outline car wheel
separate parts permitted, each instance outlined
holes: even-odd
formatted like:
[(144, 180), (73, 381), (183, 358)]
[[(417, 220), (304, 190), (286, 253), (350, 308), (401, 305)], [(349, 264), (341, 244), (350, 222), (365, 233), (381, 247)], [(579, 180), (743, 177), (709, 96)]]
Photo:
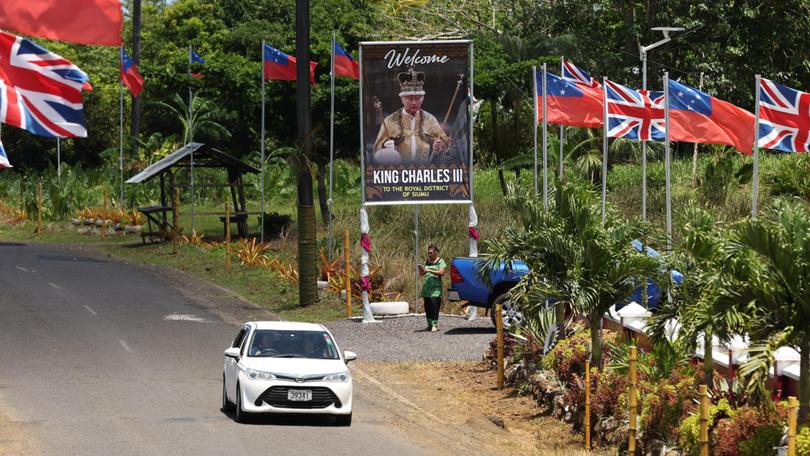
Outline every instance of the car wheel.
[(233, 407), (233, 403), (229, 400), (227, 396), (225, 380), (225, 376), (223, 374), (222, 391), (222, 411), (227, 413), (227, 412), (231, 411)]
[(517, 305), (512, 300), (508, 298), (508, 293), (502, 293), (494, 299), (490, 314), (493, 324), (497, 326), (496, 320), (498, 316), (496, 315), (495, 308), (498, 303), (502, 304), (503, 324), (504, 329), (509, 329), (515, 326), (522, 326), (525, 319), (523, 314)]
[(350, 413), (346, 415), (336, 415), (336, 424), (339, 426), (347, 426), (345, 427), (351, 426), (352, 418), (352, 413)]
[(235, 411), (235, 421), (239, 423), (244, 423), (247, 419), (247, 413), (243, 410), (242, 405), (242, 400), (241, 391), (239, 385), (237, 384), (236, 392)]

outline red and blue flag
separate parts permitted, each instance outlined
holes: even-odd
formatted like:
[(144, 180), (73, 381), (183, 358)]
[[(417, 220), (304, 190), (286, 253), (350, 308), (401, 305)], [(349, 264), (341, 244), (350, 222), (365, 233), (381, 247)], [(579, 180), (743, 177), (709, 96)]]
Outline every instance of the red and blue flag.
[(732, 104), (709, 95), (699, 90), (676, 81), (669, 80), (670, 139), (674, 141), (680, 141), (711, 144), (723, 144), (732, 146), (744, 153), (751, 153), (754, 140), (754, 115), (747, 111)]
[[(603, 126), (603, 99), (602, 91), (586, 85), (568, 80), (546, 72), (547, 87), (546, 92), (547, 99), (546, 106), (548, 117), (547, 122), (561, 125), (596, 128)], [(538, 121), (542, 121), (543, 85), (543, 74), (541, 72), (536, 74), (537, 84)]]
[(345, 49), (335, 42), (335, 58), (334, 63), (336, 76), (342, 76), (349, 77), (356, 80), (359, 80), (359, 65)]
[[(190, 50), (190, 61), (191, 65), (197, 64), (197, 66), (202, 66), (207, 62), (191, 48)], [(204, 77), (203, 71), (192, 71), (191, 74), (192, 77), (200, 79)]]
[(601, 84), (588, 73), (575, 65), (569, 61), (564, 59), (562, 67), (562, 78), (568, 80), (581, 83), (587, 86), (598, 89), (601, 88)]
[(7, 168), (11, 168), (12, 166), (9, 161), (1, 141), (0, 143), (0, 169)]
[(663, 92), (654, 92), (642, 90), (635, 90), (608, 80), (605, 85), (607, 106), (608, 137), (621, 138), (643, 141), (665, 141), (665, 127), (664, 96)]
[(132, 94), (133, 97), (137, 97), (143, 90), (144, 82), (144, 78), (139, 74), (138, 67), (122, 47), (120, 49), (120, 77), (122, 82), (129, 90)]
[(55, 40), (79, 43), (118, 46), (122, 43), (121, 32), (123, 14), (121, 0), (21, 0), (11, 1), (0, 1), (0, 29), (11, 30), (22, 34)]
[(63, 138), (87, 136), (83, 104), (82, 89), (91, 89), (87, 74), (69, 61), (43, 48), (31, 41), (5, 32), (0, 32), (0, 122), (24, 129), (38, 136)]
[[(265, 80), (285, 80), (296, 81), (296, 58), (288, 55), (278, 50), (267, 44), (264, 44), (263, 55), (264, 76)], [(310, 80), (311, 84), (315, 85), (314, 74), (314, 70), (318, 63), (310, 60)]]
[(759, 147), (789, 152), (810, 152), (810, 93), (801, 92), (762, 77), (760, 84), (759, 117)]

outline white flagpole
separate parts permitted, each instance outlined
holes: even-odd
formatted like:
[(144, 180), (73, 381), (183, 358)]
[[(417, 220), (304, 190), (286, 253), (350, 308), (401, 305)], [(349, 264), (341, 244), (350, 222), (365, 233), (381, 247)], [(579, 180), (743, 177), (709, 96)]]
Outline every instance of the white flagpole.
[(759, 143), (760, 135), (759, 131), (760, 111), (761, 81), (761, 75), (757, 74), (755, 77), (756, 90), (755, 88), (755, 125), (754, 138), (753, 161), (752, 192), (752, 219), (756, 219), (757, 213), (758, 183), (758, 179)]
[(543, 103), (542, 107), (543, 113), (543, 127), (542, 131), (543, 155), (543, 203), (544, 209), (547, 209), (548, 203), (548, 175), (547, 170), (548, 154), (547, 115), (547, 64), (543, 63), (543, 89), (542, 93), (543, 97)]
[(671, 253), (672, 247), (672, 220), (671, 171), (670, 124), (669, 91), (669, 79), (668, 72), (664, 72), (664, 90), (665, 124), (665, 168), (666, 190), (666, 211), (667, 251)]
[(602, 198), (601, 202), (602, 218), (602, 224), (604, 225), (606, 221), (606, 199), (607, 177), (606, 179), (607, 172), (608, 150), (608, 117), (607, 94), (607, 89), (606, 78), (603, 78), (603, 149), (602, 184)]
[(533, 165), (534, 191), (536, 197), (539, 193), (538, 176), (538, 160), (537, 153), (538, 155), (537, 136), (537, 121), (538, 115), (537, 96), (538, 92), (537, 87), (537, 75), (536, 66), (532, 66), (532, 79), (533, 83), (534, 109), (533, 136)]
[(260, 242), (264, 242), (265, 194), (265, 130), (266, 117), (265, 110), (265, 68), (264, 63), (265, 41), (262, 39), (261, 56), (262, 63), (261, 68), (261, 123), (260, 146), (260, 157), (261, 161), (260, 172), (260, 184), (261, 188), (260, 197)]
[[(564, 170), (563, 165), (564, 156), (563, 158), (564, 148), (564, 126), (560, 124), (559, 129), (559, 153), (558, 174), (558, 178), (562, 182)], [(561, 77), (564, 72), (564, 57), (561, 57)]]
[[(191, 227), (192, 233), (194, 233), (195, 217), (194, 177), (194, 149), (192, 145), (190, 157), (190, 168), (191, 210)], [(193, 100), (192, 93), (192, 87), (190, 82), (189, 89), (189, 109), (188, 107), (189, 117), (188, 122), (189, 146), (193, 143), (193, 127), (192, 123), (193, 117), (193, 108), (192, 104)], [(188, 52), (189, 74), (191, 74), (192, 56), (192, 46), (189, 44)]]
[[(123, 155), (123, 121), (124, 123), (123, 113), (124, 109), (123, 84), (119, 73), (119, 162), (120, 184), (119, 193), (120, 203), (120, 207), (124, 208), (124, 179), (123, 164), (124, 160)], [(122, 47), (119, 50), (119, 68), (122, 68), (123, 62), (123, 56)]]
[(61, 153), (60, 142), (60, 138), (57, 138), (57, 180), (60, 181), (61, 179)]
[(332, 35), (330, 69), (331, 86), (330, 99), (330, 146), (329, 169), (329, 188), (328, 207), (329, 211), (328, 224), (328, 237), (327, 254), (330, 261), (333, 249), (333, 171), (334, 163), (334, 117), (335, 113), (334, 104), (335, 80), (335, 53), (336, 49), (335, 32), (333, 31)]
[[(642, 169), (642, 219), (646, 220), (647, 216), (646, 212), (647, 206), (647, 146), (646, 141), (641, 140)], [(645, 92), (647, 88), (647, 76), (646, 53), (642, 52), (642, 88)], [(604, 90), (608, 90), (605, 87)]]

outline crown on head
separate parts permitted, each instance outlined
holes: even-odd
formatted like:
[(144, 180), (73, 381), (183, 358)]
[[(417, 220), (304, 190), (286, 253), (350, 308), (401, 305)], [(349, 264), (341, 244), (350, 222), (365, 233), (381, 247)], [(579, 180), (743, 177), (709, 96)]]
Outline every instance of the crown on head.
[(425, 95), (424, 88), (425, 76), (423, 72), (416, 72), (412, 66), (407, 71), (398, 73), (398, 78), (400, 86), (400, 96), (417, 95)]

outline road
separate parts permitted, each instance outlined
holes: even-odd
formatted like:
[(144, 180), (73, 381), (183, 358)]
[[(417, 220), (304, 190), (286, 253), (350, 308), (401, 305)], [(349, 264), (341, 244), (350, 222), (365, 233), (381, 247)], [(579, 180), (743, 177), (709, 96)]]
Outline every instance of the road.
[[(0, 243), (0, 413), (33, 438), (37, 454), (82, 455), (257, 454), (300, 454), (361, 455), (404, 454), (413, 455), (447, 453), (423, 438), (415, 439), (396, 424), (396, 413), (371, 385), (356, 376), (354, 424), (349, 428), (336, 427), (330, 418), (315, 420), (297, 418), (263, 419), (242, 426), (220, 411), (222, 352), (236, 333), (238, 316), (229, 320), (171, 285), (169, 281), (139, 267), (60, 247)], [(362, 347), (341, 347), (362, 353)]]

